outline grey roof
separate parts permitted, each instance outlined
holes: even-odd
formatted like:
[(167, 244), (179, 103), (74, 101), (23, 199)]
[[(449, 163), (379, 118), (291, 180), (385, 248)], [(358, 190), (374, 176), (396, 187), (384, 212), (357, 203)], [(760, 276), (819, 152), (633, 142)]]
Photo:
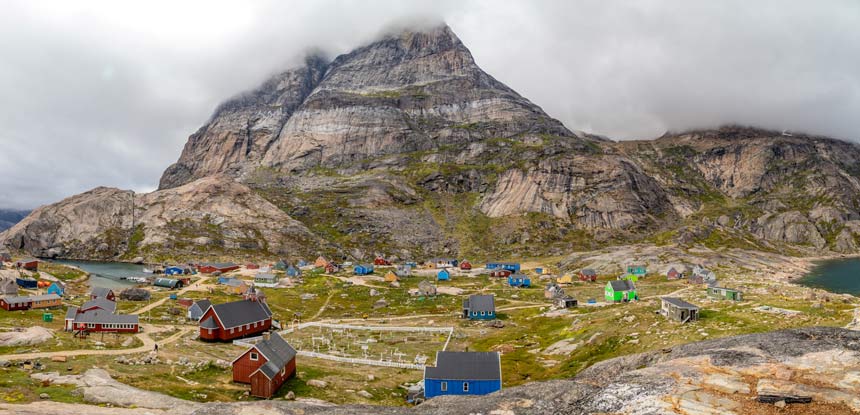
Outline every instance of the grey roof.
[(117, 304), (114, 302), (101, 297), (88, 301), (82, 304), (81, 309), (85, 309), (93, 307), (97, 307), (112, 313), (116, 311)]
[(610, 280), (609, 283), (613, 291), (628, 291), (635, 290), (635, 286), (632, 281), (626, 280)]
[(253, 346), (267, 359), (267, 363), (258, 369), (268, 378), (271, 379), (287, 365), (287, 363), (295, 357), (297, 353), (295, 349), (284, 340), (281, 336), (276, 333), (272, 333), (269, 339), (260, 341)]
[(202, 299), (191, 305), (194, 306), (196, 305), (199, 308), (201, 312), (205, 312), (211, 305), (211, 301), (207, 299)]
[(510, 277), (516, 279), (530, 279), (528, 275), (518, 272), (517, 273), (513, 273)]
[(596, 270), (589, 268), (584, 268), (586, 269), (582, 269), (581, 272), (583, 275), (590, 276), (597, 275), (597, 274)]
[(695, 305), (681, 299), (673, 297), (661, 297), (662, 301), (673, 305), (680, 308), (689, 309), (698, 309), (699, 307)]
[(277, 278), (274, 274), (268, 273), (262, 273), (255, 275), (255, 281), (256, 279), (263, 280), (269, 280), (273, 281), (277, 279)]
[(201, 322), (200, 325), (201, 328), (210, 329), (214, 329), (218, 328), (217, 324), (215, 322), (214, 318), (211, 316)]
[(495, 311), (494, 302), (494, 295), (471, 295), (469, 298), (464, 300), (463, 305), (463, 309), (469, 309), (469, 311)]
[(225, 329), (231, 328), (246, 324), (264, 320), (269, 318), (273, 315), (267, 305), (263, 301), (242, 300), (233, 302), (211, 305)]
[(28, 296), (9, 296), (7, 297), (3, 297), (4, 301), (9, 304), (16, 304), (27, 303), (32, 301), (30, 297)]
[(97, 297), (106, 298), (112, 290), (109, 289), (104, 287), (93, 287), (91, 291), (91, 295)]
[(54, 300), (61, 299), (59, 295), (53, 293), (49, 294), (31, 296), (30, 299), (35, 302), (36, 301)]
[(430, 366), (425, 368), (425, 379), (460, 380), (501, 380), (500, 358), (498, 352), (459, 352), (441, 351), (437, 353), (435, 368)]
[(242, 280), (237, 279), (233, 278), (228, 280), (224, 282), (224, 285), (232, 286), (235, 287), (240, 286), (247, 283)]
[(74, 306), (69, 306), (71, 307), (68, 307), (65, 319), (69, 319), (74, 320), (77, 314), (78, 308)]
[(78, 314), (75, 319), (75, 323), (93, 323), (100, 324), (104, 323), (121, 324), (139, 324), (139, 319), (137, 315), (129, 315), (115, 314), (102, 310), (97, 309)]
[(719, 289), (733, 292), (737, 292), (739, 293), (742, 291), (738, 289), (724, 287), (717, 285), (711, 285), (707, 288), (710, 289)]

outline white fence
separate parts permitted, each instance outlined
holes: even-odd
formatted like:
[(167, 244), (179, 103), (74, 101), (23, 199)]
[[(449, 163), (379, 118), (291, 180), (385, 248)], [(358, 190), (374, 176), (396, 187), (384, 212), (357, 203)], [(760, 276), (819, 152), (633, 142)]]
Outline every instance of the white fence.
[[(444, 345), (442, 351), (446, 350), (453, 334), (453, 327), (418, 327), (396, 326), (364, 326), (315, 322), (305, 322), (281, 331), (280, 334), (287, 334), (291, 333), (296, 329), (300, 330), (307, 327), (317, 327), (333, 329), (383, 331), (447, 333), (447, 337)], [(423, 370), (426, 366), (422, 365), (382, 360), (373, 360), (369, 359), (345, 357), (309, 351), (297, 350), (298, 355), (353, 364), (379, 366), (419, 370)], [(246, 338), (232, 341), (234, 345), (250, 347), (263, 337), (259, 337)]]

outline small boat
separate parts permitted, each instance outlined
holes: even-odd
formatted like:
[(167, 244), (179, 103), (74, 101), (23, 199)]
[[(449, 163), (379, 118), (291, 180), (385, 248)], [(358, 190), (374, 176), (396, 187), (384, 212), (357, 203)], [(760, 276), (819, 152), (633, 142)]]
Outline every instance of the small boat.
[(143, 273), (152, 274), (154, 273), (154, 271), (148, 268), (143, 268)]
[(128, 277), (124, 277), (126, 280), (139, 283), (149, 283), (149, 278), (147, 277), (137, 277), (132, 276)]

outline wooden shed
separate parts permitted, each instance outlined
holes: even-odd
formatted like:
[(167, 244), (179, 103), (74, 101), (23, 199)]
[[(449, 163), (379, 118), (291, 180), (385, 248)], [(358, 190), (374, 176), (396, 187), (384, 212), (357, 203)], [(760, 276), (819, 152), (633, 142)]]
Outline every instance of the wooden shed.
[(698, 320), (699, 314), (699, 307), (681, 299), (673, 297), (661, 297), (662, 302), (661, 313), (671, 319), (683, 323)]

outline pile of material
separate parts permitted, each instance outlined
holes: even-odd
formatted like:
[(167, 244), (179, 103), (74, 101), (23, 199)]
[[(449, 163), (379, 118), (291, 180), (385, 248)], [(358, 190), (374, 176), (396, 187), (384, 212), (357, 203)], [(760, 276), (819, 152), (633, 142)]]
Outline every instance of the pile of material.
[(138, 301), (147, 301), (151, 298), (151, 293), (147, 290), (140, 288), (128, 288), (123, 290), (120, 294), (120, 298), (123, 300)]

